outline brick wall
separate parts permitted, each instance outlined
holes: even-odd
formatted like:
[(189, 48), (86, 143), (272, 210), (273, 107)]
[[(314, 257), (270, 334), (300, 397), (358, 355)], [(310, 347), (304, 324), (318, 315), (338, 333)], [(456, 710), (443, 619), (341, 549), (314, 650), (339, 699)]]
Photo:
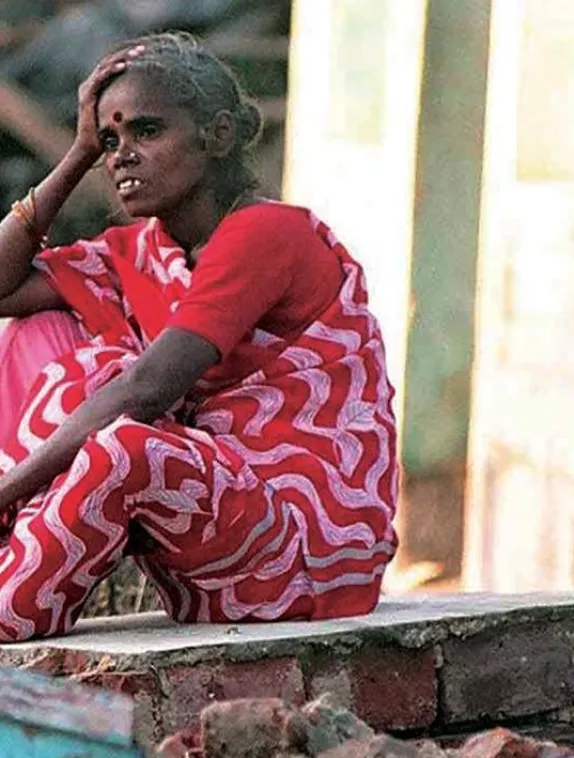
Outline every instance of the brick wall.
[(81, 623), (78, 634), (57, 640), (0, 646), (0, 666), (20, 666), (131, 694), (136, 700), (137, 737), (147, 745), (158, 741), (166, 734), (196, 725), (200, 710), (214, 701), (248, 697), (277, 697), (297, 705), (328, 691), (377, 731), (390, 731), (404, 737), (447, 735), (476, 731), (491, 723), (508, 723), (526, 729), (543, 727), (549, 738), (559, 727), (573, 732), (574, 664), (571, 651), (574, 634), (573, 606), (569, 597), (499, 597), (464, 595), (436, 598), (409, 596), (384, 601), (373, 616), (329, 622), (269, 625), (202, 626), (170, 624), (160, 613)]

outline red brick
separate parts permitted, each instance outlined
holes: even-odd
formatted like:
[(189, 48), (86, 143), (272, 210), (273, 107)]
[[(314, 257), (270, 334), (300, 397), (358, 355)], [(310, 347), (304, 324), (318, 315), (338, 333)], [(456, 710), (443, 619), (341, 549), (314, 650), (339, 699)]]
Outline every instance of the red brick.
[(161, 694), (159, 682), (156, 676), (150, 673), (132, 672), (104, 672), (85, 676), (81, 678), (83, 684), (102, 688), (126, 694), (133, 698), (135, 706), (134, 733), (140, 745), (150, 746), (156, 743), (166, 735), (161, 714)]
[(199, 712), (216, 699), (218, 687), (215, 672), (215, 665), (212, 667), (202, 664), (191, 667), (180, 666), (167, 669), (164, 674), (167, 685), (167, 695), (164, 701), (164, 720), (168, 734), (187, 729), (195, 730), (199, 729)]
[(437, 683), (433, 650), (428, 649), (422, 650), (413, 650), (394, 647), (370, 647), (358, 653), (349, 660), (349, 675), (353, 697), (353, 711), (376, 731), (426, 727), (433, 723), (437, 714)]
[(284, 657), (272, 659), (264, 659), (254, 662), (245, 662), (225, 664), (220, 674), (221, 688), (221, 699), (254, 698), (262, 698), (277, 697), (290, 704), (302, 705), (305, 700), (305, 692), (302, 672), (296, 657)]
[(297, 660), (293, 656), (273, 659), (259, 659), (254, 661), (231, 663), (202, 664), (192, 667), (174, 667), (166, 671), (166, 678), (169, 689), (167, 706), (164, 710), (166, 717), (166, 724), (170, 730), (195, 729), (198, 725), (198, 715), (203, 708), (217, 700), (229, 700), (241, 698), (260, 698), (277, 697), (291, 703), (302, 704), (305, 699), (303, 677)]

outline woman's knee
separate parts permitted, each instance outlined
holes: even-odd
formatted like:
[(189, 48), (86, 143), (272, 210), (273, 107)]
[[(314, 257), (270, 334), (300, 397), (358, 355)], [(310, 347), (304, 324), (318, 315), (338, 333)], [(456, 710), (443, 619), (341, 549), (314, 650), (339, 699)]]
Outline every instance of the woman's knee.
[(77, 321), (71, 314), (59, 311), (47, 311), (23, 318), (11, 319), (0, 333), (0, 372), (2, 393), (6, 392), (7, 388), (19, 395), (25, 395), (44, 366), (67, 352), (74, 350), (83, 339), (81, 329)]
[(10, 320), (0, 333), (0, 417), (2, 421), (0, 428), (0, 447), (6, 446), (18, 422), (21, 410), (31, 387), (38, 376), (47, 363), (74, 349), (82, 339), (80, 326), (73, 316), (65, 312), (47, 311), (23, 318)]
[(9, 348), (29, 349), (31, 359), (43, 365), (65, 353), (74, 349), (85, 340), (81, 327), (78, 321), (70, 312), (55, 311), (44, 311), (21, 318), (14, 318), (9, 321), (0, 337), (0, 346)]

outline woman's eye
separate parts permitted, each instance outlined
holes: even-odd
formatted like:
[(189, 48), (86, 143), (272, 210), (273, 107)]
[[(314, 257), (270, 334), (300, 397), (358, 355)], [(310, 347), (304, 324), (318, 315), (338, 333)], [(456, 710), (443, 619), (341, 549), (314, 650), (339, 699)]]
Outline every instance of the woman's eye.
[(102, 148), (105, 152), (111, 152), (117, 149), (118, 145), (118, 140), (117, 136), (113, 135), (107, 135), (102, 137), (100, 141)]
[(158, 126), (153, 124), (149, 124), (141, 127), (139, 133), (139, 137), (145, 139), (151, 139), (157, 136), (159, 132)]

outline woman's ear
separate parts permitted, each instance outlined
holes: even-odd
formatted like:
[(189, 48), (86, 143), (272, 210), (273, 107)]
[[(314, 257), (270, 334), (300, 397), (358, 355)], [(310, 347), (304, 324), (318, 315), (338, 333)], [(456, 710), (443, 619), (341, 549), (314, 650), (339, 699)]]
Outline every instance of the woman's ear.
[(233, 149), (236, 139), (236, 124), (235, 119), (230, 111), (224, 110), (220, 110), (215, 116), (210, 126), (207, 131), (206, 140), (206, 146), (209, 152), (212, 157), (221, 158), (225, 157)]

